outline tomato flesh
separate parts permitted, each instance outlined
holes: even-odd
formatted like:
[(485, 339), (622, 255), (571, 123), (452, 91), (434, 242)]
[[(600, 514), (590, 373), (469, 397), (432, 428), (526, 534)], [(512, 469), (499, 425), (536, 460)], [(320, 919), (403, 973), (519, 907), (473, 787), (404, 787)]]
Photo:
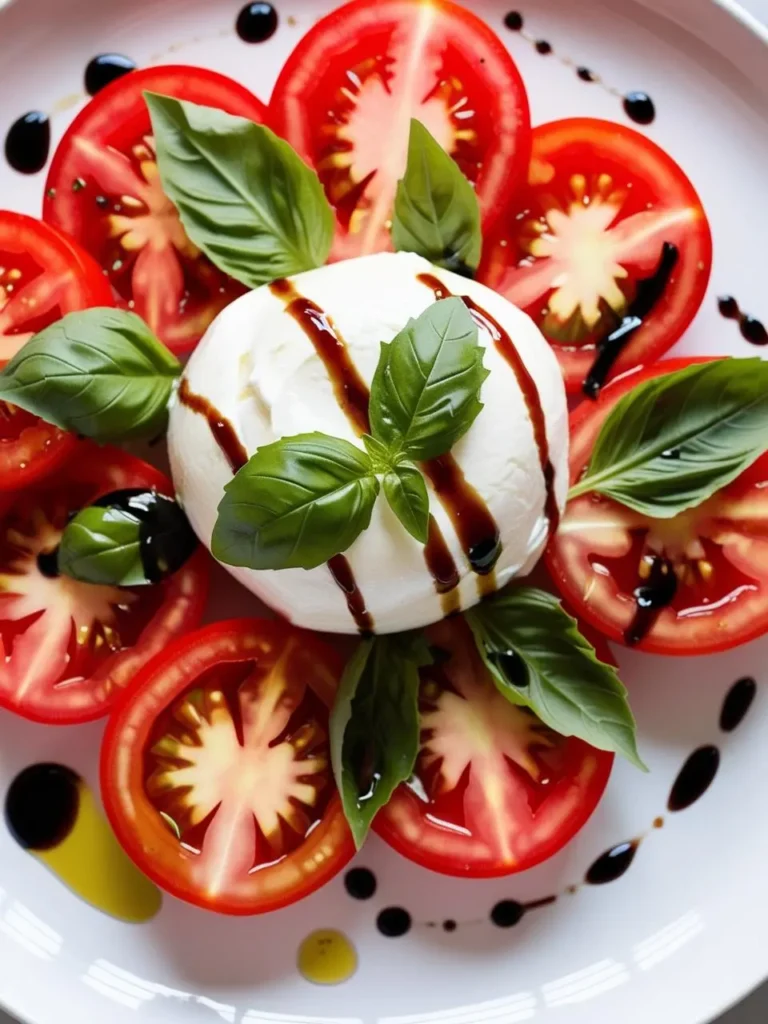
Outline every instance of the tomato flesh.
[(171, 578), (155, 587), (125, 588), (88, 584), (58, 575), (50, 558), (71, 515), (101, 495), (128, 487), (154, 487), (166, 494), (172, 493), (170, 482), (152, 467), (119, 451), (81, 442), (62, 471), (35, 487), (16, 493), (0, 519), (0, 641), (3, 657), (0, 661), (0, 704), (32, 720), (52, 724), (68, 724), (104, 716), (136, 670), (175, 635), (198, 624), (207, 594), (208, 558), (201, 550)]
[(614, 758), (574, 738), (562, 738), (543, 725), (529, 710), (512, 705), (498, 691), (479, 658), (467, 626), (451, 623), (433, 627), (430, 638), (447, 659), (443, 664), (424, 671), (420, 693), (421, 747), (412, 783), (400, 787), (389, 805), (376, 817), (375, 830), (400, 853), (426, 867), (448, 875), (476, 877), (504, 876), (528, 869), (557, 853), (588, 820), (603, 794)]
[[(94, 306), (113, 305), (111, 291), (94, 261), (74, 243), (49, 227), (21, 214), (0, 211), (0, 367), (6, 364), (33, 335), (68, 313)], [(4, 402), (0, 402), (0, 491), (24, 487), (50, 472), (70, 455), (75, 442), (73, 436), (38, 418)]]
[(188, 239), (176, 209), (161, 188), (149, 115), (143, 96), (146, 90), (214, 107), (261, 123), (265, 110), (259, 100), (235, 82), (205, 69), (168, 66), (133, 72), (103, 88), (73, 122), (56, 151), (49, 173), (43, 215), (46, 221), (68, 232), (98, 260), (121, 303), (136, 311), (173, 351), (184, 351), (194, 346), (215, 316), (245, 289), (216, 268)]
[(612, 369), (612, 376), (657, 359), (680, 338), (703, 302), (711, 271), (712, 241), (708, 223), (696, 191), (678, 165), (656, 145), (636, 131), (614, 123), (582, 118), (549, 123), (535, 129), (528, 183), (486, 250), (480, 278), (529, 313), (552, 344), (561, 364), (569, 392), (579, 392), (595, 360), (598, 344), (613, 332), (631, 312), (640, 282), (651, 279), (661, 264), (665, 243), (677, 248), (677, 261), (657, 301), (619, 354)]
[[(651, 519), (598, 495), (584, 495), (570, 502), (547, 552), (547, 563), (554, 582), (576, 614), (601, 631), (609, 639), (655, 653), (674, 655), (706, 654), (726, 650), (768, 632), (768, 455), (763, 456), (739, 478), (700, 506), (667, 520)], [(644, 381), (686, 367), (691, 360), (671, 360), (628, 375), (610, 385), (596, 404), (585, 403), (571, 417), (571, 479), (574, 483), (582, 473), (603, 422), (620, 398)], [(672, 596), (643, 620), (639, 620), (636, 590), (648, 586), (653, 570), (662, 562), (662, 572), (675, 575), (668, 583)]]
[(353, 0), (317, 23), (294, 50), (279, 77), (270, 105), (270, 120), (276, 128), (318, 172), (340, 224), (333, 256), (341, 259), (389, 248), (389, 225), (396, 185), (405, 168), (411, 118), (419, 119), (452, 156), (477, 190), (487, 229), (498, 216), (508, 196), (525, 175), (530, 147), (530, 116), (524, 85), (511, 58), (491, 28), (469, 11), (446, 0)]
[(233, 914), (254, 914), (276, 909), (306, 896), (335, 875), (353, 856), (354, 847), (331, 776), (327, 710), (342, 668), (336, 654), (318, 640), (279, 622), (237, 620), (215, 624), (187, 637), (145, 667), (109, 725), (102, 756), (102, 785), (106, 809), (120, 840), (141, 869), (168, 891), (201, 907)]

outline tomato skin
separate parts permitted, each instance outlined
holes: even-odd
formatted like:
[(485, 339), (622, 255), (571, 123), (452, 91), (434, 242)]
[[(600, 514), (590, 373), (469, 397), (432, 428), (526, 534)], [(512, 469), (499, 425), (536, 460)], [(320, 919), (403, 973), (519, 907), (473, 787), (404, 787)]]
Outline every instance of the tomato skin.
[(246, 289), (219, 271), (189, 242), (174, 208), (159, 185), (151, 135), (151, 124), (143, 93), (149, 91), (213, 107), (260, 123), (265, 120), (266, 107), (244, 87), (225, 76), (200, 68), (170, 65), (134, 71), (102, 88), (73, 121), (56, 150), (49, 171), (43, 205), (43, 219), (76, 239), (102, 265), (120, 303), (134, 309), (175, 353), (192, 349), (217, 313)]
[[(501, 292), (531, 315), (549, 339), (559, 359), (569, 394), (579, 393), (596, 356), (596, 341), (610, 333), (624, 315), (614, 309), (614, 318), (599, 319), (594, 330), (576, 338), (558, 337), (551, 304), (556, 297), (560, 308), (568, 309), (580, 291), (575, 285), (569, 296), (562, 285), (562, 264), (558, 267), (551, 253), (578, 253), (577, 259), (604, 274), (602, 293), (590, 293), (596, 306), (584, 298), (558, 330), (565, 332), (580, 310), (608, 308), (623, 295), (630, 307), (635, 281), (651, 278), (658, 265), (663, 242), (673, 242), (679, 249), (678, 262), (662, 295), (614, 363), (609, 378), (656, 361), (685, 333), (705, 297), (712, 266), (712, 234), (698, 194), (684, 172), (667, 153), (641, 133), (620, 124), (588, 118), (572, 118), (535, 127), (528, 187), (518, 196), (493, 237), (487, 240), (478, 279)], [(563, 225), (575, 226), (574, 205), (581, 220), (615, 202), (616, 210), (592, 229), (589, 249), (576, 249), (578, 233), (569, 237)], [(590, 202), (584, 201), (586, 215), (571, 191), (576, 174), (585, 177)], [(606, 270), (614, 260), (629, 276), (615, 276)], [(586, 274), (570, 271), (583, 290)], [(599, 185), (598, 176), (608, 177), (609, 185)], [(555, 288), (551, 281), (559, 275), (561, 283)]]
[[(724, 553), (716, 568), (727, 580), (726, 597), (718, 601), (718, 594), (701, 585), (695, 587), (681, 609), (676, 602), (664, 610), (646, 636), (632, 648), (655, 654), (686, 657), (723, 652), (768, 634), (768, 552), (760, 523), (768, 520), (768, 501), (762, 499), (768, 479), (768, 453), (757, 460), (741, 477), (710, 499), (712, 509), (700, 521), (701, 534), (714, 552), (719, 547)], [(567, 531), (569, 504), (559, 531), (550, 543), (544, 558), (554, 583), (573, 612), (612, 641), (626, 646), (625, 631), (631, 619), (627, 595), (612, 572), (591, 585), (587, 565), (591, 565), (589, 545)], [(618, 400), (643, 382), (708, 360), (677, 358), (626, 373), (607, 385), (597, 402), (583, 402), (570, 417), (571, 450), (570, 467), (572, 484), (581, 476), (600, 428)], [(608, 561), (628, 570), (619, 553)], [(738, 515), (749, 504), (753, 521)], [(618, 504), (604, 500), (605, 509), (622, 509)], [(575, 501), (595, 501), (589, 495)], [(740, 580), (752, 581), (741, 588)], [(631, 527), (619, 527), (629, 533)], [(588, 601), (583, 595), (589, 589)]]
[(308, 685), (327, 707), (332, 703), (335, 686), (343, 669), (343, 659), (314, 634), (302, 632), (284, 622), (252, 619), (235, 619), (211, 624), (170, 644), (139, 672), (108, 724), (101, 752), (101, 790), (106, 813), (121, 845), (138, 866), (156, 884), (178, 898), (202, 908), (234, 916), (248, 916), (280, 909), (309, 895), (333, 878), (352, 858), (356, 850), (335, 789), (320, 820), (297, 849), (280, 860), (251, 872), (234, 891), (211, 895), (194, 886), (195, 855), (187, 851), (165, 825), (147, 794), (145, 783), (145, 753), (151, 741), (153, 726), (176, 697), (188, 690), (203, 673), (223, 664), (256, 660), (275, 644), (282, 650), (290, 643), (299, 644), (311, 667)]
[[(530, 149), (530, 111), (524, 83), (513, 60), (494, 31), (469, 10), (448, 0), (352, 0), (317, 22), (297, 45), (280, 73), (270, 101), (269, 120), (274, 130), (288, 141), (311, 166), (315, 166), (340, 219), (332, 259), (346, 258), (392, 248), (387, 227), (396, 181), (404, 172), (410, 116), (420, 119), (447, 148), (452, 137), (451, 152), (465, 174), (476, 184), (485, 231), (489, 231), (507, 205), (508, 198), (525, 179)], [(381, 94), (396, 95), (399, 44), (402, 31), (407, 37), (408, 72), (438, 62), (434, 76), (411, 94), (384, 131), (381, 123), (388, 114), (379, 101), (367, 121), (386, 137), (387, 152), (371, 160), (380, 140), (362, 135), (352, 124), (356, 99), (349, 101), (350, 89), (364, 99), (381, 80)], [(458, 91), (444, 105), (470, 120), (454, 120), (452, 129), (446, 130), (444, 116), (429, 105), (452, 78)], [(349, 223), (368, 203), (374, 212), (360, 227)], [(349, 152), (353, 158), (347, 173), (344, 157)], [(379, 179), (384, 180), (379, 204)]]
[[(503, 877), (525, 871), (552, 857), (570, 841), (590, 818), (605, 792), (615, 757), (574, 738), (558, 737), (498, 694), (474, 647), (467, 625), (455, 621), (432, 629), (430, 640), (451, 653), (457, 667), (446, 669), (454, 691), (470, 702), (461, 712), (471, 719), (473, 731), (496, 720), (506, 740), (512, 740), (516, 732), (522, 736), (520, 759), (513, 762), (509, 752), (517, 743), (502, 751), (490, 741), (480, 746), (454, 786), (448, 777), (456, 774), (446, 761), (461, 743), (461, 737), (451, 732), (441, 751), (444, 756), (434, 776), (430, 776), (430, 757), (440, 755), (439, 730), (431, 727), (439, 718), (425, 710), (425, 676), (421, 682), (422, 746), (415, 774), (428, 798), (427, 802), (407, 785), (402, 785), (373, 822), (379, 836), (409, 860), (438, 873), (454, 877), (481, 878)], [(538, 766), (549, 777), (546, 789), (527, 774)], [(598, 647), (598, 657), (614, 663), (604, 641)], [(482, 714), (483, 704), (489, 706), (486, 718)], [(494, 770), (489, 750), (498, 764)]]
[[(73, 455), (58, 471), (35, 486), (8, 496), (0, 505), (0, 547), (4, 584), (0, 600), (0, 647), (5, 658), (0, 663), (0, 706), (34, 722), (51, 725), (79, 724), (104, 717), (120, 699), (122, 690), (141, 666), (175, 636), (195, 627), (202, 617), (207, 599), (211, 559), (202, 546), (173, 577), (156, 586), (144, 588), (102, 588), (56, 576), (42, 583), (42, 574), (30, 563), (18, 578), (26, 581), (27, 604), (39, 595), (38, 603), (23, 610), (38, 616), (19, 629), (16, 623), (30, 618), (14, 611), (20, 599), (14, 588), (13, 562), (26, 557), (7, 547), (9, 531), (23, 532), (28, 523), (33, 523), (32, 543), (41, 530), (50, 531), (44, 551), (57, 543), (69, 509), (67, 495), (87, 496), (88, 503), (105, 494), (128, 487), (152, 487), (171, 497), (174, 491), (170, 480), (149, 464), (118, 449), (77, 440)], [(53, 673), (37, 686), (28, 683), (25, 664), (14, 659), (35, 657), (35, 649), (19, 655), (17, 646), (39, 622), (44, 627), (34, 643), (55, 664), (68, 665), (67, 637), (78, 621), (89, 626), (86, 609), (95, 617), (106, 590), (115, 590), (114, 600), (147, 602), (148, 614), (134, 620), (135, 638), (112, 652), (91, 656), (82, 654), (89, 661), (73, 663), (75, 674), (86, 663), (88, 667), (82, 681), (60, 687), (61, 675)], [(18, 697), (19, 679), (24, 683), (24, 697)], [(49, 517), (54, 508), (61, 521), (53, 522)], [(74, 619), (79, 607), (83, 606), (83, 620)], [(67, 634), (57, 642), (55, 638), (59, 628)]]
[[(4, 366), (29, 337), (68, 313), (96, 306), (113, 305), (111, 289), (94, 260), (74, 242), (53, 228), (24, 215), (0, 210), (0, 267), (4, 268), (0, 281), (0, 367)], [(69, 457), (76, 443), (75, 436), (5, 403), (0, 403), (0, 492), (28, 486), (51, 472)], [(13, 299), (17, 297), (27, 298), (26, 308), (43, 309), (43, 313), (32, 316), (20, 313)], [(25, 270), (15, 269), (21, 280), (11, 281), (15, 262), (22, 264)], [(4, 302), (4, 286), (10, 283), (16, 286)], [(8, 434), (2, 429), (7, 424)]]

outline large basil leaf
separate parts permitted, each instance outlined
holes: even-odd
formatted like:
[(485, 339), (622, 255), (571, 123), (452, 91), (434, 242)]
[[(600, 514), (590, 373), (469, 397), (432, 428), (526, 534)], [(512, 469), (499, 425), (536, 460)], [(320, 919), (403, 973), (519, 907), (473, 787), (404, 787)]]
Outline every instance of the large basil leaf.
[(95, 308), (71, 313), (40, 332), (22, 347), (0, 374), (0, 398), (60, 427), (99, 441), (118, 441), (155, 437), (164, 432), (167, 422), (167, 406), (176, 379), (182, 371), (179, 362), (153, 334), (144, 321), (131, 312), (109, 308)]
[(543, 722), (561, 735), (577, 737), (600, 749), (620, 753), (639, 768), (645, 769), (637, 749), (635, 722), (627, 701), (627, 693), (614, 668), (599, 661), (592, 645), (580, 633), (576, 620), (566, 613), (557, 599), (546, 592), (530, 587), (508, 588), (465, 614), (480, 653), (500, 692), (514, 703), (530, 707)]
[(426, 484), (420, 470), (413, 464), (406, 462), (399, 464), (385, 474), (382, 481), (383, 490), (389, 504), (406, 530), (420, 543), (426, 544), (429, 530), (429, 499)]
[(735, 479), (768, 448), (768, 364), (757, 358), (718, 360), (699, 364), (644, 382), (619, 401), (602, 426), (585, 475), (570, 491), (570, 498), (595, 490), (651, 518), (670, 518), (689, 508), (696, 507)]
[(265, 127), (213, 108), (147, 92), (146, 99), (151, 117), (163, 187), (178, 209), (188, 235), (221, 270), (252, 288), (273, 280), (324, 265), (333, 241), (335, 218), (316, 173), (303, 162), (290, 145)]
[(431, 663), (431, 655), (422, 633), (385, 635), (361, 641), (345, 669), (330, 720), (331, 755), (334, 774), (342, 799), (344, 810), (358, 848), (362, 846), (376, 813), (388, 803), (395, 789), (412, 775), (420, 743), (420, 732), (418, 707), (419, 669)]
[(407, 165), (404, 177), (399, 181), (395, 198), (392, 236), (395, 249), (418, 253), (435, 264), (453, 269), (460, 266), (474, 271), (480, 262), (482, 243), (480, 210), (476, 193), (455, 162), (418, 120), (411, 120)]
[(380, 484), (373, 472), (369, 456), (347, 441), (319, 433), (313, 433), (286, 438), (260, 448), (228, 485), (219, 507), (212, 540), (212, 552), (217, 559), (227, 564), (257, 569), (315, 568), (347, 549), (368, 526)]
[(412, 320), (389, 344), (382, 343), (379, 363), (372, 383), (369, 411), (373, 435), (393, 452), (401, 453), (416, 461), (428, 460), (444, 454), (465, 434), (483, 407), (479, 398), (482, 385), (489, 373), (483, 366), (483, 350), (478, 341), (478, 329), (461, 299), (454, 297), (433, 303), (416, 320)]

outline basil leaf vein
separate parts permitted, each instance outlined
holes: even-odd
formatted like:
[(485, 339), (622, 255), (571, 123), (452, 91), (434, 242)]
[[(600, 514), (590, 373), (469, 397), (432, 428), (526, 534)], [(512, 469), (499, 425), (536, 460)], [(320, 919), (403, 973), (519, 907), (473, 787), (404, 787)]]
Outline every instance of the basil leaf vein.
[(376, 813), (388, 803), (397, 786), (411, 777), (420, 746), (420, 729), (418, 705), (419, 669), (431, 663), (429, 649), (421, 632), (380, 636), (362, 641), (348, 662), (341, 681), (330, 720), (330, 738), (332, 766), (346, 816), (358, 849), (362, 846)]
[(164, 432), (167, 422), (167, 407), (175, 382), (181, 371), (180, 363), (155, 336), (141, 318), (128, 311), (108, 308), (95, 308), (71, 313), (38, 333), (11, 359), (0, 375), (0, 398), (60, 427), (100, 441), (118, 441), (154, 437)]
[(646, 770), (637, 749), (636, 725), (627, 700), (627, 692), (614, 668), (599, 661), (594, 648), (580, 632), (576, 620), (566, 613), (557, 598), (531, 586), (507, 589), (465, 614), (479, 651), (499, 691), (515, 704), (527, 706), (549, 727), (564, 736), (575, 736), (600, 749), (620, 754), (641, 769)]
[(384, 494), (390, 506), (406, 530), (420, 543), (426, 544), (429, 530), (429, 499), (425, 480), (420, 470), (413, 463), (404, 462), (399, 464), (385, 474), (382, 481)]
[(396, 335), (392, 342), (382, 344), (380, 358), (372, 384), (369, 411), (373, 436), (388, 447), (395, 457), (400, 454), (415, 461), (426, 461), (444, 454), (466, 433), (482, 409), (480, 391), (489, 373), (483, 365), (484, 351), (478, 342), (478, 329), (460, 298), (452, 297), (434, 303)]
[(670, 518), (689, 508), (696, 507), (734, 480), (768, 448), (768, 364), (758, 358), (718, 360), (699, 364), (644, 382), (618, 402), (602, 425), (585, 474), (570, 491), (570, 499), (595, 490), (640, 513), (655, 518)]
[(333, 239), (335, 218), (316, 173), (305, 164), (291, 146), (266, 127), (213, 108), (145, 92), (153, 128), (163, 188), (177, 208), (188, 236), (221, 270), (251, 288), (325, 264)]
[(392, 237), (395, 250), (418, 253), (434, 263), (454, 270), (457, 266), (475, 270), (480, 262), (482, 247), (481, 216), (476, 193), (455, 162), (418, 120), (411, 120), (407, 164), (404, 176), (398, 183), (394, 207)]
[(367, 454), (347, 441), (319, 433), (312, 433), (282, 439), (259, 449), (226, 487), (212, 536), (212, 552), (218, 560), (230, 565), (258, 569), (314, 568), (347, 549), (369, 525), (380, 485)]

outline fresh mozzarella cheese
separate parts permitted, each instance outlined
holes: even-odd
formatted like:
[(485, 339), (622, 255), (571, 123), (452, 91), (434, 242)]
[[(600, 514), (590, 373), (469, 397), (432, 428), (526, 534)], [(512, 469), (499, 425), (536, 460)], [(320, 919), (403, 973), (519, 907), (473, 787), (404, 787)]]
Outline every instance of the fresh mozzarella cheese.
[[(490, 587), (502, 587), (514, 577), (529, 572), (541, 555), (548, 533), (547, 490), (528, 397), (486, 328), (480, 326), (479, 337), (490, 374), (482, 388), (483, 411), (450, 453), (499, 526), (502, 550), (491, 579), (476, 576), (444, 504), (430, 487), (430, 507), (461, 579), (452, 597), (441, 596), (425, 559), (425, 549), (406, 532), (380, 495), (369, 527), (345, 554), (358, 591), (355, 597), (365, 605), (377, 633), (402, 631), (439, 621), (450, 607), (471, 608)], [(230, 423), (248, 454), (282, 437), (318, 430), (360, 444), (355, 425), (339, 401), (311, 332), (287, 310), (286, 297), (267, 285), (238, 299), (218, 316), (185, 369), (186, 388), (207, 400), (222, 420)], [(334, 332), (363, 381), (370, 387), (382, 345), (435, 301), (435, 294), (419, 277), (428, 273), (442, 282), (450, 294), (468, 297), (507, 333), (534, 382), (544, 420), (558, 508), (563, 509), (567, 490), (567, 407), (560, 369), (549, 346), (531, 319), (501, 296), (479, 284), (434, 267), (416, 255), (403, 253), (374, 255), (330, 265), (292, 278), (293, 291), (317, 306), (315, 328)], [(209, 546), (220, 500), (234, 472), (205, 415), (176, 400), (170, 412), (169, 448), (176, 491), (200, 539)], [(227, 567), (233, 576), (291, 622), (311, 629), (349, 634), (360, 628), (348, 606), (348, 595), (325, 565), (312, 570), (256, 571)]]

